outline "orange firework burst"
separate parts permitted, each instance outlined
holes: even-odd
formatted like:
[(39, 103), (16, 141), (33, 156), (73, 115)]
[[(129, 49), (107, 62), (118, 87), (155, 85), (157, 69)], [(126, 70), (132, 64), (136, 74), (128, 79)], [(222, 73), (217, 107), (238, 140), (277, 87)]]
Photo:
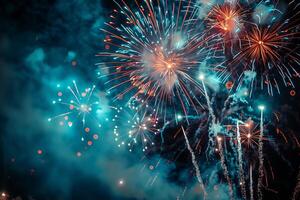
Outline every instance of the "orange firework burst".
[(263, 61), (261, 62), (265, 65), (269, 62), (276, 63), (274, 62), (280, 61), (280, 56), (278, 50), (279, 49), (284, 49), (285, 39), (287, 37), (291, 35), (289, 34), (282, 34), (278, 33), (279, 29), (279, 27), (272, 29), (260, 29), (256, 27), (257, 28), (254, 28), (250, 34), (246, 36), (246, 40), (247, 42), (245, 44), (246, 46), (244, 50), (245, 52), (252, 60), (256, 60), (258, 62)]
[[(234, 56), (232, 60), (228, 62), (228, 69), (236, 76), (241, 76), (235, 79), (241, 82), (245, 81), (246, 84), (251, 82), (251, 87), (254, 86), (253, 81), (259, 80), (261, 88), (267, 87), (269, 95), (273, 95), (273, 87), (275, 87), (280, 94), (279, 83), (282, 80), (286, 86), (294, 86), (292, 78), (300, 75), (295, 67), (299, 66), (300, 60), (299, 55), (296, 50), (299, 48), (297, 40), (299, 39), (299, 33), (297, 30), (297, 25), (289, 25), (288, 20), (280, 24), (276, 24), (267, 27), (255, 25), (250, 25), (250, 31), (244, 31), (240, 38), (240, 51)], [(247, 75), (254, 74), (251, 78)]]
[[(249, 148), (254, 146), (254, 145), (258, 146), (258, 143), (260, 135), (260, 131), (259, 124), (255, 124), (250, 118), (245, 124), (241, 125), (240, 124), (240, 129), (241, 143), (245, 145)], [(267, 140), (264, 136), (263, 140)]]
[[(157, 87), (160, 87), (163, 93), (170, 94), (178, 80), (178, 76), (180, 76), (180, 73), (188, 72), (190, 66), (193, 61), (189, 61), (185, 60), (175, 53), (167, 55), (163, 48), (156, 47), (154, 49), (154, 53), (147, 52), (142, 55), (142, 63), (145, 69), (141, 71), (137, 71), (132, 74), (132, 80), (136, 81), (134, 85), (141, 89), (142, 92), (147, 91), (149, 95), (155, 95)], [(144, 81), (148, 79), (150, 81)]]
[(222, 34), (233, 33), (235, 33), (241, 30), (243, 13), (241, 9), (236, 5), (234, 6), (230, 4), (225, 4), (223, 5), (218, 5), (214, 6), (210, 13), (208, 15), (208, 25), (212, 28), (210, 29), (215, 29), (219, 30)]
[(256, 71), (260, 71), (266, 74), (266, 72), (274, 67), (277, 67), (283, 76), (283, 72), (289, 78), (292, 71), (297, 72), (290, 64), (293, 62), (298, 62), (299, 60), (297, 56), (293, 56), (293, 50), (288, 47), (292, 44), (292, 39), (295, 38), (298, 33), (291, 32), (291, 29), (282, 29), (284, 25), (279, 25), (268, 28), (259, 28), (258, 26), (254, 26), (250, 33), (245, 36), (242, 40), (242, 46), (241, 53), (236, 57), (236, 61), (244, 59), (246, 60), (246, 67), (249, 69), (252, 64), (256, 63), (260, 70), (256, 69)]

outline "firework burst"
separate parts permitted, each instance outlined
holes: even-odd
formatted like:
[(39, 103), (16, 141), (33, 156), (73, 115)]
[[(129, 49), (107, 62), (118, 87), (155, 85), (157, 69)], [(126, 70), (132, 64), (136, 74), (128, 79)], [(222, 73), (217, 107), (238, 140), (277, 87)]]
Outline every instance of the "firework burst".
[(84, 90), (80, 90), (77, 85), (76, 81), (73, 81), (72, 85), (65, 88), (58, 84), (57, 87), (58, 90), (56, 99), (51, 102), (55, 105), (59, 105), (60, 114), (53, 116), (55, 117), (48, 118), (48, 122), (57, 122), (61, 126), (66, 126), (71, 127), (79, 121), (83, 128), (84, 128), (85, 132), (89, 132), (91, 127), (95, 127), (94, 124), (96, 124), (96, 128), (100, 128), (102, 125), (99, 123), (98, 114), (102, 112), (102, 109), (99, 101), (100, 97), (95, 94), (96, 85), (91, 88), (85, 88)]
[[(297, 30), (298, 25), (292, 25), (289, 21), (294, 19), (288, 19), (282, 23), (265, 26), (253, 24), (247, 30), (243, 32), (243, 36), (241, 38), (240, 52), (236, 54), (228, 65), (230, 69), (233, 69), (232, 73), (233, 77), (237, 74), (236, 78), (238, 87), (242, 84), (250, 84), (252, 88), (256, 84), (252, 83), (260, 81), (261, 88), (267, 87), (269, 95), (273, 95), (273, 87), (280, 93), (280, 85), (282, 81), (285, 86), (289, 86), (294, 87), (293, 80), (294, 77), (300, 77), (297, 68), (300, 60), (297, 52), (298, 46), (293, 45), (299, 40), (299, 33)], [(254, 74), (249, 78), (249, 73)]]
[[(253, 148), (258, 146), (258, 142), (260, 135), (259, 124), (257, 124), (252, 120), (250, 119), (245, 122), (245, 123), (240, 125), (239, 128), (241, 140), (241, 143), (247, 147), (248, 148)], [(268, 139), (264, 137), (263, 138), (264, 141)]]
[(218, 33), (224, 36), (229, 34), (231, 35), (235, 35), (243, 29), (243, 25), (244, 23), (243, 19), (246, 12), (242, 10), (239, 5), (237, 5), (226, 3), (228, 4), (215, 5), (208, 14), (207, 17), (207, 24), (213, 32), (214, 30)]
[[(110, 78), (107, 84), (114, 85), (108, 89), (116, 94), (117, 98), (122, 99), (125, 95), (140, 99), (146, 104), (156, 108), (156, 112), (168, 117), (171, 112), (172, 118), (178, 109), (186, 115), (191, 110), (197, 111), (196, 107), (201, 105), (199, 98), (203, 92), (202, 88), (194, 78), (199, 74), (199, 67), (201, 63), (210, 59), (214, 56), (214, 50), (210, 44), (211, 37), (207, 37), (202, 34), (201, 29), (194, 20), (195, 14), (191, 6), (191, 1), (180, 1), (176, 2), (162, 1), (155, 2), (147, 0), (141, 3), (135, 1), (135, 5), (131, 6), (122, 1), (122, 4), (117, 4), (120, 11), (115, 10), (110, 22), (106, 23), (108, 28), (103, 30), (107, 35), (105, 42), (109, 51), (100, 53), (99, 56), (109, 58), (107, 62), (99, 63), (101, 70), (107, 70), (106, 77)], [(117, 19), (123, 23), (119, 25), (114, 21)]]
[[(139, 112), (139, 108), (134, 106), (131, 103), (129, 106), (123, 107), (118, 107), (114, 108), (115, 112), (114, 116), (112, 120), (115, 124), (113, 131), (114, 131), (114, 135), (116, 143), (120, 147), (127, 146), (130, 152), (134, 150), (137, 147), (141, 146), (142, 151), (144, 152), (150, 149), (150, 147), (155, 145), (153, 138), (159, 133), (158, 123), (158, 119), (153, 116), (152, 114), (148, 114), (144, 112), (143, 113)], [(125, 123), (123, 120), (125, 117), (127, 120)]]
[[(271, 19), (269, 24), (264, 20), (265, 16), (272, 17), (272, 12), (258, 15), (259, 23), (251, 21), (249, 13), (258, 9), (251, 7), (253, 2), (244, 7), (239, 5), (236, 1), (227, 1), (223, 4), (217, 4), (211, 5), (211, 9), (202, 21), (198, 16), (197, 2), (185, 1), (149, 0), (129, 2), (123, 0), (115, 2), (117, 6), (103, 30), (106, 35), (104, 42), (106, 50), (98, 54), (102, 59), (99, 65), (101, 78), (105, 79), (107, 88), (114, 101), (123, 102), (113, 109), (116, 111), (112, 120), (115, 124), (113, 131), (118, 147), (126, 146), (131, 151), (139, 147), (146, 153), (155, 150), (163, 151), (171, 139), (170, 148), (185, 146), (179, 150), (181, 154), (186, 148), (192, 159), (192, 164), (198, 181), (205, 197), (206, 191), (200, 172), (199, 158), (203, 148), (210, 158), (215, 157), (223, 172), (219, 179), (226, 179), (229, 195), (232, 200), (237, 192), (235, 183), (239, 189), (244, 200), (250, 193), (250, 199), (254, 199), (254, 191), (258, 193), (257, 197), (262, 200), (263, 194), (263, 183), (267, 175), (264, 171), (265, 165), (265, 149), (269, 146), (264, 146), (268, 132), (265, 125), (265, 108), (262, 104), (255, 110), (250, 103), (254, 83), (260, 80), (262, 86), (267, 85), (269, 94), (273, 94), (273, 86), (279, 91), (279, 78), (288, 86), (293, 86), (292, 78), (299, 75), (296, 69), (300, 62), (297, 47), (293, 43), (298, 40), (298, 23), (295, 16), (291, 17), (284, 21)], [(223, 80), (227, 80), (231, 78), (226, 84), (226, 91), (220, 89), (219, 84)], [(222, 65), (213, 65), (221, 57), (226, 59)], [(246, 183), (249, 176), (250, 181), (249, 192)], [(169, 125), (171, 131), (170, 135), (165, 134)], [(217, 77), (213, 84), (209, 77)], [(246, 167), (250, 167), (250, 175), (248, 176)], [(260, 111), (260, 117), (256, 115), (256, 111)], [(252, 170), (257, 170), (257, 174), (252, 174)], [(217, 70), (220, 74), (211, 74)], [(252, 184), (258, 184), (255, 189)], [(236, 173), (233, 169), (239, 169)]]

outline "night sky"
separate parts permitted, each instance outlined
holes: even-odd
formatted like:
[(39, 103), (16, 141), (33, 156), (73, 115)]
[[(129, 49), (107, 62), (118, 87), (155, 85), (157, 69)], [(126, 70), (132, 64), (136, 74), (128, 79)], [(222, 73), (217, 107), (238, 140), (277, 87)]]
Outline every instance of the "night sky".
[[(96, 200), (103, 199), (121, 200), (146, 199), (202, 199), (193, 170), (190, 154), (181, 138), (174, 142), (172, 135), (180, 126), (167, 129), (166, 146), (162, 151), (159, 147), (146, 156), (141, 152), (130, 153), (125, 149), (119, 149), (113, 140), (112, 131), (114, 124), (106, 120), (113, 115), (112, 111), (103, 112), (100, 122), (104, 125), (97, 132), (99, 139), (95, 140), (91, 146), (80, 140), (84, 130), (80, 124), (67, 128), (48, 122), (48, 118), (58, 113), (58, 108), (51, 104), (57, 92), (57, 84), (68, 85), (75, 79), (82, 89), (95, 84), (104, 107), (111, 104), (111, 98), (105, 94), (106, 85), (97, 76), (97, 63), (101, 59), (95, 55), (106, 47), (103, 41), (105, 35), (100, 31), (111, 11), (115, 8), (111, 0), (54, 0), (26, 1), (10, 0), (1, 2), (0, 11), (0, 123), (0, 191), (9, 196), (1, 199), (30, 200)], [(275, 134), (272, 140), (276, 145), (265, 145), (265, 154), (268, 155), (265, 161), (269, 184), (264, 190), (264, 199), (280, 200), (292, 199), (299, 171), (300, 155), (299, 133), (300, 115), (300, 96), (299, 78), (295, 78), (295, 96), (290, 95), (291, 87), (282, 88), (281, 94), (267, 95), (262, 91), (255, 93), (255, 98), (265, 102), (269, 109), (266, 115), (270, 121), (275, 118), (272, 113), (280, 113), (280, 121), (277, 126), (284, 131), (286, 138), (280, 137), (275, 127), (268, 129), (268, 134)], [(212, 179), (207, 186), (209, 193), (208, 199), (229, 199), (225, 180)], [(218, 173), (219, 165), (215, 162), (200, 164), (203, 178)]]

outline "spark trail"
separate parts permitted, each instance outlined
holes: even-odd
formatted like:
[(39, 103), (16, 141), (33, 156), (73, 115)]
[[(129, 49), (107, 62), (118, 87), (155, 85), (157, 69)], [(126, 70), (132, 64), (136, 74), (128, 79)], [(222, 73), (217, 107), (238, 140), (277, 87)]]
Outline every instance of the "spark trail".
[[(204, 81), (205, 78), (203, 74), (201, 74), (199, 78), (200, 78), (202, 85), (204, 93), (206, 100), (209, 113), (209, 115), (212, 119), (212, 127), (213, 127), (217, 124), (216, 121), (216, 117), (212, 108), (211, 104), (207, 91)], [(209, 136), (210, 144), (214, 144), (213, 139), (216, 135), (215, 131), (213, 129), (213, 137), (210, 133)]]
[(250, 178), (250, 187), (249, 185), (250, 189), (250, 200), (254, 200), (253, 189), (253, 179), (252, 170), (252, 166), (250, 163), (250, 176), (249, 174)]
[(228, 187), (229, 191), (230, 199), (233, 200), (233, 191), (231, 179), (230, 180), (228, 169), (226, 165), (224, 153), (222, 143), (222, 139), (221, 137), (217, 137), (219, 151), (220, 155), (219, 153), (221, 160), (221, 165), (223, 169), (225, 178), (228, 183)]
[(263, 133), (264, 129), (263, 124), (263, 113), (265, 108), (262, 104), (259, 108), (261, 112), (260, 123), (260, 128), (259, 143), (259, 147), (258, 151), (259, 157), (259, 173), (257, 187), (258, 195), (258, 199), (261, 200), (263, 199), (263, 195), (261, 190), (262, 184), (262, 180), (264, 175), (263, 168), (263, 164), (264, 160), (263, 155)]
[(181, 127), (183, 132), (187, 147), (192, 157), (192, 163), (196, 172), (196, 176), (202, 190), (204, 194), (204, 199), (205, 199), (207, 194), (203, 183), (203, 179), (202, 181), (200, 170), (198, 165), (196, 159), (193, 149), (191, 147), (185, 131), (183, 127)]
[(233, 192), (231, 180), (229, 176), (228, 170), (226, 165), (225, 158), (221, 141), (221, 137), (217, 137), (216, 127), (220, 126), (219, 125), (219, 122), (218, 124), (217, 119), (214, 113), (214, 111), (211, 105), (211, 102), (208, 95), (206, 87), (204, 81), (205, 78), (203, 74), (201, 74), (199, 78), (200, 78), (203, 88), (204, 94), (206, 99), (210, 117), (212, 118), (212, 124), (211, 122), (210, 132), (214, 133), (212, 135), (212, 137), (210, 133), (210, 140), (212, 144), (213, 142), (213, 138), (217, 138), (217, 140), (219, 148), (219, 152), (221, 159), (221, 165), (224, 172), (224, 175), (228, 183), (230, 198), (233, 199)]
[(245, 180), (243, 167), (242, 152), (241, 140), (240, 131), (239, 127), (240, 121), (237, 121), (237, 136), (238, 152), (238, 159), (239, 171), (239, 175), (241, 190), (243, 198), (243, 199), (247, 199), (246, 195)]
[(201, 73), (200, 78), (203, 88), (204, 92), (207, 103), (208, 108), (210, 116), (212, 117), (212, 123), (215, 124), (216, 124), (216, 118), (214, 114), (214, 112), (211, 106), (211, 104), (207, 91), (204, 81), (205, 77)]

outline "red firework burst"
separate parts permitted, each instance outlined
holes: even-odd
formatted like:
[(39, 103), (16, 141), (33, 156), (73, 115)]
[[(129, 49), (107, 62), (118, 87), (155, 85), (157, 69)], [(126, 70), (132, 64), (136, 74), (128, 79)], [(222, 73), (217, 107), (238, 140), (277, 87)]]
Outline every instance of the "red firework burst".
[(218, 5), (214, 6), (207, 16), (209, 28), (216, 30), (220, 33), (222, 34), (235, 33), (241, 30), (242, 23), (242, 19), (244, 14), (239, 6), (236, 5), (234, 6), (230, 4), (225, 4), (221, 5)]

